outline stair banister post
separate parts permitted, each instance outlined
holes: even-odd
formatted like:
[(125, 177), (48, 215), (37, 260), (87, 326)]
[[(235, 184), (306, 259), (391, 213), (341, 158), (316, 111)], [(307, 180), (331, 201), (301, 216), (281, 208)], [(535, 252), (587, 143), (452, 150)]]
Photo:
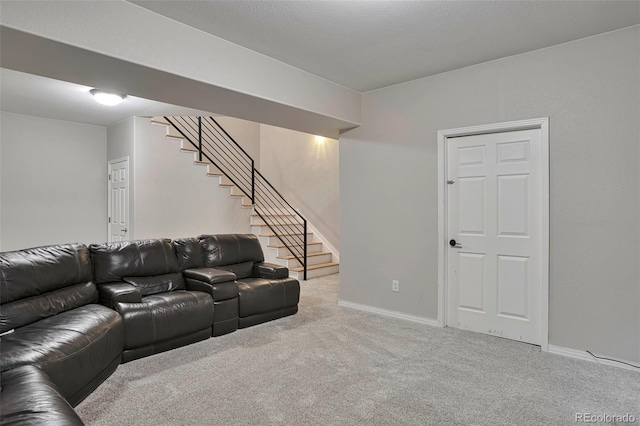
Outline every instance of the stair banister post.
[(255, 162), (252, 157), (251, 160), (251, 198), (252, 204), (255, 204)]
[(202, 161), (202, 117), (198, 116), (198, 141), (199, 145), (198, 147), (199, 157), (199, 161)]
[(307, 278), (307, 226), (307, 221), (304, 217), (303, 220), (304, 228), (303, 232), (304, 238), (303, 258), (304, 266), (303, 278), (306, 282)]

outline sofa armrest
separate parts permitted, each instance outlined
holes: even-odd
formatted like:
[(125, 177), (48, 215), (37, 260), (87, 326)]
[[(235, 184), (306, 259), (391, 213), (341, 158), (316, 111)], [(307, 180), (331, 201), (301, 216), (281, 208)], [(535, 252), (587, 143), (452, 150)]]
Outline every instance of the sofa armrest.
[(238, 296), (238, 287), (235, 274), (231, 272), (214, 268), (185, 269), (183, 273), (187, 290), (204, 292), (211, 295), (215, 301), (230, 299)]
[(266, 279), (280, 279), (289, 277), (289, 272), (288, 268), (280, 265), (264, 262), (259, 262), (254, 264), (254, 276)]
[(100, 304), (104, 305), (113, 309), (116, 309), (116, 305), (118, 302), (127, 303), (140, 303), (142, 300), (142, 295), (139, 289), (132, 284), (124, 283), (108, 283), (98, 285), (99, 299)]
[(210, 284), (215, 284), (230, 281), (234, 281), (238, 278), (234, 273), (225, 270), (213, 268), (199, 268), (195, 269), (187, 269), (183, 271), (183, 276), (192, 280), (195, 280)]

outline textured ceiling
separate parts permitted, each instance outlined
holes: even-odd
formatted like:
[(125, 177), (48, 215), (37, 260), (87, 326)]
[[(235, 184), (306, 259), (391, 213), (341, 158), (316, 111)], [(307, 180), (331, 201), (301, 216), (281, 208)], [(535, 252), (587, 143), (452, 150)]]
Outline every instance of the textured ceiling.
[(211, 115), (213, 114), (136, 97), (128, 96), (119, 106), (111, 107), (98, 104), (89, 93), (90, 87), (80, 85), (5, 69), (0, 69), (0, 103), (2, 111), (107, 127), (133, 115), (144, 116), (169, 115)]
[(131, 2), (160, 14), (358, 91), (363, 92), (434, 74), (566, 42), (640, 23), (640, 1), (350, 1), (207, 1), (135, 0)]

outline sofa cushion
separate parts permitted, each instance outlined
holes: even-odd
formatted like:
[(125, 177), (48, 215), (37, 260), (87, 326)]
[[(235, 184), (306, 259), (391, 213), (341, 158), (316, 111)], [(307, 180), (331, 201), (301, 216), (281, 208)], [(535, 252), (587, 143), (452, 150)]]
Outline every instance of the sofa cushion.
[(247, 262), (262, 262), (264, 258), (261, 246), (256, 235), (250, 234), (222, 234), (218, 235), (202, 235), (198, 236), (203, 248), (204, 253), (205, 267), (213, 268), (217, 268), (221, 266), (237, 264)]
[(213, 300), (210, 295), (202, 292), (178, 290), (144, 297), (141, 303), (117, 303), (116, 308), (123, 318), (125, 329), (125, 349), (135, 348), (157, 343), (211, 327), (213, 323)]
[(238, 280), (239, 296), (239, 317), (245, 317), (268, 312), (284, 308), (292, 307), (297, 305), (299, 301), (300, 289), (299, 283), (296, 279), (290, 278), (275, 280), (271, 280), (259, 278), (246, 278), (248, 279)]
[(89, 246), (93, 263), (94, 281), (98, 284), (110, 282), (122, 281), (124, 277), (131, 277), (152, 276), (180, 272), (178, 262), (170, 239), (155, 239), (153, 240), (146, 240), (115, 242), (99, 244), (93, 244)]
[(76, 400), (76, 394), (111, 364), (114, 359), (119, 359), (123, 348), (124, 334), (122, 319), (118, 313), (101, 305), (89, 304), (33, 323), (16, 329), (13, 333), (0, 337), (0, 371), (4, 371), (24, 365), (35, 365), (44, 370), (58, 387), (62, 395), (68, 400)]
[(89, 283), (78, 284), (62, 288), (45, 294), (30, 297), (3, 304), (0, 310), (0, 332), (5, 332), (12, 329), (24, 326), (43, 319), (87, 304), (96, 303), (98, 300), (98, 294), (95, 284), (88, 282)]
[(46, 373), (33, 365), (19, 367), (2, 373), (2, 396), (0, 400), (0, 421), (2, 425), (38, 426), (42, 425), (55, 426), (71, 426), (84, 424), (69, 404), (63, 397)]
[(178, 261), (181, 270), (201, 268), (204, 267), (204, 252), (199, 240), (196, 238), (185, 238), (174, 240), (173, 243)]
[(89, 251), (85, 245), (76, 243), (32, 248), (18, 251), (0, 253), (0, 305), (10, 302), (47, 293), (76, 284), (92, 281), (92, 269)]
[(214, 268), (198, 268), (196, 269), (188, 269), (183, 271), (184, 277), (188, 279), (192, 279), (200, 281), (211, 284), (214, 284), (231, 281), (235, 281), (237, 277), (234, 273), (226, 270)]
[(185, 285), (183, 277), (181, 273), (177, 272), (178, 273), (141, 277), (124, 277), (122, 280), (137, 287), (143, 296), (151, 295), (176, 290), (181, 289), (185, 289)]
[(188, 290), (204, 292), (212, 296), (214, 301), (227, 300), (225, 299), (237, 298), (238, 294), (238, 287), (235, 280), (212, 283), (205, 282), (197, 279), (185, 278), (185, 282)]
[(229, 272), (234, 274), (238, 279), (253, 277), (254, 267), (254, 262), (250, 261), (248, 262), (244, 262), (230, 265), (218, 266), (219, 269), (225, 270)]

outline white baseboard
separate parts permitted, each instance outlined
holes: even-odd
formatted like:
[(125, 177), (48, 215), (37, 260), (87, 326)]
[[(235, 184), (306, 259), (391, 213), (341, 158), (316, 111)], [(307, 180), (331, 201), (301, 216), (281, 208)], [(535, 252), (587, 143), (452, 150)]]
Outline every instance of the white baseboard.
[(621, 368), (633, 371), (640, 373), (640, 369), (624, 364), (613, 361), (607, 360), (597, 359), (592, 356), (585, 351), (572, 349), (553, 345), (549, 344), (549, 353), (565, 356), (573, 358), (579, 359), (590, 362), (596, 362), (600, 364)]
[(411, 315), (396, 311), (388, 310), (380, 308), (362, 304), (339, 300), (338, 305), (340, 306), (354, 309), (368, 312), (380, 315), (396, 318), (418, 323), (436, 327), (440, 327), (437, 320), (429, 318)]

